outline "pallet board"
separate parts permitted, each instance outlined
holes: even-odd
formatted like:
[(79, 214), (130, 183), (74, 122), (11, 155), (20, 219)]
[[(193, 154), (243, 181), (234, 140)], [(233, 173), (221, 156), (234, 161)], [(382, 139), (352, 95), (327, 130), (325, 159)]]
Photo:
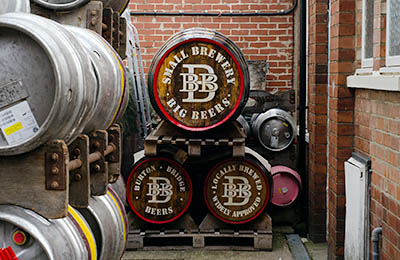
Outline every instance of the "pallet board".
[(189, 133), (165, 121), (161, 121), (157, 127), (145, 140), (144, 147), (145, 155), (152, 156), (157, 155), (157, 147), (161, 145), (169, 145), (169, 144), (181, 146), (187, 146), (188, 156), (201, 157), (201, 148), (205, 146), (228, 146), (232, 147), (233, 157), (243, 157), (245, 152), (245, 139), (246, 137), (243, 128), (241, 128), (237, 122), (233, 122), (226, 124), (224, 128), (220, 129), (219, 128), (211, 130), (206, 133), (196, 132)]
[(128, 237), (127, 250), (181, 250), (199, 248), (205, 248), (211, 250), (244, 250), (248, 251), (263, 250), (272, 250), (272, 222), (270, 217), (265, 213), (252, 223), (240, 225), (231, 225), (222, 222), (211, 215), (207, 215), (200, 226), (194, 227), (193, 222), (189, 214), (185, 214), (180, 221), (168, 225), (150, 226), (146, 226), (145, 223), (138, 223), (136, 217), (132, 215), (129, 216), (130, 222), (130, 231)]
[(213, 250), (272, 250), (272, 233), (265, 233), (265, 234), (249, 230), (244, 230), (238, 231), (230, 230), (216, 231), (212, 233), (203, 233), (199, 231), (196, 233), (190, 233), (183, 231), (174, 232), (169, 230), (164, 231), (160, 230), (149, 230), (144, 232), (133, 231), (129, 233), (128, 237), (127, 250), (180, 250), (194, 248), (205, 248)]

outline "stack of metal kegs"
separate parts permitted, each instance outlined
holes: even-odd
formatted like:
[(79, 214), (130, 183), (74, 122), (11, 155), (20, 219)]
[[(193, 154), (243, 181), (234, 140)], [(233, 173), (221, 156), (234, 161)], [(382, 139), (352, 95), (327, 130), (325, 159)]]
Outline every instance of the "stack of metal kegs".
[[(40, 209), (54, 207), (53, 203), (43, 202), (40, 194), (30, 195), (30, 190), (44, 189), (44, 173), (36, 169), (33, 165), (43, 168), (45, 164), (40, 157), (35, 157), (39, 150), (54, 140), (65, 143), (65, 149), (81, 135), (91, 133), (96, 130), (107, 131), (123, 114), (127, 105), (128, 90), (126, 84), (125, 67), (116, 49), (96, 31), (87, 29), (97, 23), (102, 29), (102, 20), (92, 22), (89, 17), (102, 13), (104, 9), (110, 8), (120, 13), (127, 7), (129, 0), (117, 1), (61, 0), (0, 0), (0, 169), (0, 181), (4, 186), (17, 187), (7, 193), (0, 193), (0, 258), (25, 260), (38, 259), (64, 260), (89, 259), (120, 259), (124, 252), (127, 240), (128, 226), (124, 203), (125, 193), (125, 185), (120, 178), (116, 184), (110, 185), (105, 179), (106, 187), (102, 195), (91, 194), (88, 205), (81, 207), (68, 206), (68, 186), (74, 181), (80, 181), (81, 175), (69, 176), (66, 164), (50, 169), (51, 175), (56, 176), (63, 168), (67, 173), (65, 183), (52, 182), (49, 193), (57, 197), (58, 191), (67, 194), (65, 201), (65, 214), (55, 217), (43, 216), (36, 211)], [(32, 175), (32, 179), (43, 179), (43, 185), (25, 182), (15, 183), (24, 172), (17, 172), (18, 163), (32, 161), (32, 167), (24, 170)], [(15, 204), (6, 200), (26, 192), (25, 201), (29, 201), (30, 209), (20, 206), (24, 201)], [(78, 27), (75, 21), (82, 19), (81, 13), (88, 22)], [(63, 17), (64, 24), (44, 17)], [(55, 163), (60, 160), (58, 154), (51, 154), (50, 158)], [(61, 204), (58, 200), (54, 200), (54, 204)], [(8, 258), (2, 258), (6, 253)], [(71, 189), (69, 196), (73, 195)]]

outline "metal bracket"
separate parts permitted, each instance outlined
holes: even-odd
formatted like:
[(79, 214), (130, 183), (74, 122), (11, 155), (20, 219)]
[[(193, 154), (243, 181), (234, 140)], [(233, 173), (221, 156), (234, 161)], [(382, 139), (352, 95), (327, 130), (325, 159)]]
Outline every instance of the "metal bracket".
[(86, 28), (87, 28), (94, 31), (99, 34), (101, 34), (102, 30), (102, 12), (99, 10), (89, 10), (91, 9), (87, 10), (86, 23)]
[(120, 31), (120, 16), (118, 12), (113, 12), (112, 15), (112, 21), (113, 19), (112, 28), (112, 40), (111, 44), (114, 49), (114, 50), (118, 51), (119, 50), (120, 42), (119, 29)]
[(122, 60), (126, 58), (126, 51), (127, 45), (126, 47), (127, 41), (127, 26), (126, 19), (122, 17), (120, 17), (119, 36), (119, 46), (118, 53)]
[(89, 205), (90, 193), (90, 185), (89, 162), (89, 137), (86, 135), (79, 135), (69, 147), (70, 160), (80, 159), (82, 164), (80, 168), (70, 171), (70, 182), (69, 203), (73, 206), (79, 208), (85, 208)]
[(101, 158), (90, 165), (90, 183), (92, 194), (98, 196), (105, 195), (107, 191), (108, 179), (108, 164), (109, 163), (105, 162), (104, 151), (108, 144), (108, 133), (103, 130), (99, 130), (90, 134), (90, 154), (97, 152), (101, 154)]
[(115, 124), (113, 126), (108, 129), (108, 139), (109, 145), (113, 145), (114, 147), (114, 151), (108, 155), (107, 156), (106, 158), (108, 162), (108, 181), (111, 183), (115, 183), (120, 175), (121, 164), (122, 158), (122, 153), (121, 149), (122, 145), (121, 130), (119, 125)]
[(64, 191), (66, 188), (66, 159), (64, 155), (64, 151), (62, 145), (57, 142), (50, 142), (47, 147), (47, 151), (45, 153), (45, 162), (46, 190), (55, 190)]
[(111, 44), (112, 44), (113, 40), (113, 38), (112, 29), (114, 28), (113, 23), (113, 12), (111, 8), (104, 8), (103, 10), (102, 31), (102, 35), (105, 40)]

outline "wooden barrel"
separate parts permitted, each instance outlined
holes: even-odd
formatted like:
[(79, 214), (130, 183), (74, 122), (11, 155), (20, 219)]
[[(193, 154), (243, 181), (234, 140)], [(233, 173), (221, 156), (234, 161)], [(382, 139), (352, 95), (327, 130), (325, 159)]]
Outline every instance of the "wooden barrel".
[(113, 11), (119, 12), (121, 14), (123, 13), (128, 6), (129, 2), (129, 0), (100, 0), (103, 2), (103, 6), (106, 7), (110, 7), (114, 10)]
[(12, 12), (22, 12), (29, 13), (30, 11), (30, 1), (28, 0), (0, 0), (0, 14)]
[(89, 2), (91, 0), (31, 0), (31, 1), (44, 8), (57, 11), (67, 11), (79, 8), (80, 7)]
[(238, 117), (243, 109), (248, 98), (249, 90), (249, 74), (246, 62), (239, 48), (228, 38), (217, 32), (202, 28), (194, 28), (182, 31), (172, 36), (160, 49), (155, 55), (149, 68), (148, 83), (150, 98), (153, 106), (160, 115), (182, 129), (193, 131), (202, 131), (211, 129)]
[(258, 115), (252, 119), (251, 128), (255, 137), (263, 147), (269, 150), (274, 151), (281, 151), (289, 147), (292, 143), (296, 135), (296, 128), (294, 120), (292, 116), (286, 111), (277, 108), (273, 108), (263, 113)]
[(85, 218), (92, 230), (96, 241), (98, 253), (98, 260), (121, 259), (126, 247), (128, 232), (128, 225), (127, 218), (123, 203), (115, 192), (110, 186), (105, 196), (92, 196), (90, 200), (88, 208), (77, 209)]
[(0, 233), (0, 245), (11, 246), (19, 260), (61, 260), (74, 260), (78, 259), (87, 260), (97, 260), (96, 243), (92, 231), (88, 224), (80, 213), (71, 207), (68, 208), (68, 213), (67, 217), (59, 219), (46, 219), (32, 211), (17, 206), (7, 205), (0, 205), (0, 226), (2, 230)]
[(242, 224), (253, 220), (259, 216), (265, 208), (270, 199), (271, 185), (269, 178), (265, 175), (270, 173), (265, 169), (263, 165), (252, 159), (246, 158), (231, 158), (217, 164), (214, 168), (211, 169), (206, 179), (204, 186), (204, 195), (206, 204), (210, 212), (221, 221), (232, 224)]
[(271, 172), (274, 184), (271, 201), (272, 204), (283, 207), (288, 206), (294, 203), (299, 196), (302, 188), (302, 183), (301, 178), (297, 171), (285, 166), (281, 165), (276, 165), (271, 168)]
[(147, 222), (157, 224), (162, 224), (171, 222), (183, 215), (188, 208), (192, 198), (192, 182), (187, 172), (180, 164), (173, 160), (162, 157), (156, 157), (152, 158), (146, 157), (134, 165), (127, 183), (127, 199), (131, 208), (136, 215)]
[[(51, 139), (63, 139), (68, 145), (79, 134), (97, 129), (104, 129), (117, 119), (120, 113), (125, 110), (127, 96), (124, 75), (124, 67), (113, 50), (107, 46), (101, 38), (93, 33), (88, 34), (83, 38), (63, 26), (51, 20), (31, 14), (21, 13), (11, 13), (0, 16), (0, 63), (5, 65), (0, 67), (0, 96), (4, 97), (0, 103), (0, 155), (14, 155), (30, 151)], [(92, 47), (86, 47), (89, 41)]]

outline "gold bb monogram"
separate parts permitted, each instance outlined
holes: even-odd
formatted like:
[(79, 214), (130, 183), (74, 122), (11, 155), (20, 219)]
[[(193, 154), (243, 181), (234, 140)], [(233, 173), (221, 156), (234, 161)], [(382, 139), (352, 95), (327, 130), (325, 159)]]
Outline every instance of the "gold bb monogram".
[[(172, 187), (171, 183), (169, 179), (165, 177), (149, 177), (149, 180), (153, 182), (151, 182), (147, 183), (148, 187), (148, 193), (145, 195), (151, 197), (151, 199), (147, 202), (152, 203), (166, 203), (170, 201), (171, 197), (173, 194)], [(162, 199), (159, 198), (162, 197), (166, 197)]]
[[(202, 103), (211, 101), (215, 96), (216, 91), (218, 90), (218, 85), (215, 83), (219, 77), (214, 73), (214, 69), (210, 66), (205, 64), (183, 64), (183, 68), (187, 69), (187, 73), (180, 73), (183, 79), (183, 85), (181, 90), (180, 88), (180, 92), (184, 92), (188, 93), (186, 98), (182, 99), (182, 102), (187, 103), (189, 102), (194, 103)], [(207, 97), (201, 98), (195, 97), (195, 92), (204, 93), (208, 93)], [(204, 72), (198, 74), (194, 73), (200, 70)]]
[[(223, 183), (224, 191), (223, 196), (221, 197), (229, 199), (227, 201), (222, 204), (225, 206), (241, 206), (246, 205), (249, 201), (252, 194), (251, 190), (251, 186), (247, 178), (239, 176), (225, 176), (224, 179), (226, 179), (228, 182)], [(238, 199), (242, 200), (239, 202), (236, 200)]]

